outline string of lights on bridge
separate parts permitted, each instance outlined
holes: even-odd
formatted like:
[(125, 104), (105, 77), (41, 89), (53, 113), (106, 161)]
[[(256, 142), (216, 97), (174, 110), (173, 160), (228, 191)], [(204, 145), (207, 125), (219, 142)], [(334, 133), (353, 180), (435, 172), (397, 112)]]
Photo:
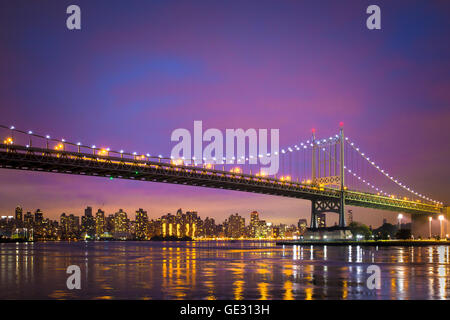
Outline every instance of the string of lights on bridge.
[[(63, 138), (59, 139), (52, 138), (48, 135), (39, 135), (30, 130), (26, 131), (19, 130), (12, 126), (8, 127), (0, 124), (0, 128), (9, 129), (21, 133), (59, 143), (75, 146), (79, 148), (86, 148), (106, 154), (110, 152), (134, 157), (136, 159), (143, 159), (148, 158), (170, 160), (176, 160), (173, 156), (167, 157), (161, 155), (155, 156), (151, 156), (150, 153), (143, 154), (139, 154), (136, 152), (126, 152), (123, 150), (115, 151), (108, 148), (99, 148), (95, 145), (85, 145), (80, 142), (75, 143), (67, 141)], [(348, 144), (364, 158), (367, 162), (392, 181), (407, 191), (425, 200), (442, 205), (443, 203), (422, 195), (403, 184), (387, 173), (372, 161), (352, 142), (350, 142), (348, 137), (344, 138)], [(306, 149), (314, 147), (315, 143), (318, 146), (337, 142), (341, 138), (337, 134), (334, 136), (330, 136), (329, 139), (307, 140), (295, 145), (281, 149), (280, 154), (283, 155), (297, 151), (302, 151)], [(393, 195), (387, 193), (356, 174), (356, 173), (344, 166), (345, 170), (364, 183), (381, 194), (389, 197), (393, 197)], [(223, 161), (232, 160), (237, 160), (237, 162), (247, 160), (248, 162), (249, 158), (242, 157), (238, 159), (234, 157), (227, 159), (223, 156)], [(186, 159), (182, 157), (183, 162), (190, 161), (197, 165), (195, 156), (191, 159)], [(6, 144), (12, 144), (13, 142), (12, 138), (9, 138), (2, 142)], [(57, 150), (62, 150), (65, 145), (58, 145), (54, 148)], [(258, 157), (263, 157), (263, 155), (259, 153)], [(274, 152), (274, 155), (278, 155), (278, 152)], [(270, 157), (271, 153), (265, 154)], [(203, 157), (204, 162), (208, 160)], [(26, 145), (27, 148), (32, 146), (30, 145)], [(216, 158), (211, 159), (216, 161)], [(251, 155), (250, 159), (254, 157)]]
[[(362, 152), (360, 148), (355, 146), (354, 142), (349, 141), (349, 137), (345, 137), (345, 141), (364, 159), (374, 168), (393, 182), (405, 190), (413, 194), (422, 199), (432, 202), (436, 204), (443, 205), (443, 203), (432, 199), (415, 191), (408, 186), (402, 183), (397, 179), (390, 175), (383, 169)], [(374, 185), (345, 166), (343, 167), (347, 172), (355, 177), (360, 181), (375, 190), (379, 193), (389, 197), (395, 197), (394, 195), (386, 193), (380, 188)], [(319, 145), (327, 144), (335, 141), (339, 139), (339, 135), (335, 135), (335, 137), (331, 137), (327, 140), (328, 139), (323, 139), (315, 141), (316, 144)], [(309, 146), (313, 147), (315, 145), (309, 141), (305, 143), (301, 143), (301, 147), (304, 145), (305, 150)], [(286, 148), (289, 152), (298, 151), (302, 150), (295, 145), (294, 148), (290, 147)], [(283, 148), (282, 150), (282, 154), (288, 153)], [(327, 151), (324, 148), (323, 151)]]
[(433, 202), (433, 203), (442, 205), (443, 203), (432, 199), (413, 190), (413, 189), (406, 185), (400, 182), (400, 181), (389, 174), (383, 169), (373, 161), (363, 152), (362, 152), (360, 148), (356, 146), (354, 142), (349, 141), (348, 137), (344, 138), (348, 144), (363, 158), (373, 167), (379, 172), (396, 184), (405, 190), (425, 200)]

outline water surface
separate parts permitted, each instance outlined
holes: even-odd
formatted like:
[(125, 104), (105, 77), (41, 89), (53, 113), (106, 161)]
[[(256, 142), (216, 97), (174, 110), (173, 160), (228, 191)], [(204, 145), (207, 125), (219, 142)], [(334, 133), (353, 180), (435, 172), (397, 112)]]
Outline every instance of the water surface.
[[(0, 299), (7, 299), (314, 299), (449, 299), (449, 260), (450, 248), (446, 246), (412, 247), (288, 246), (276, 246), (274, 242), (228, 241), (195, 241), (191, 242), (47, 242), (8, 244), (0, 244)], [(69, 265), (78, 265), (81, 269), (81, 290), (69, 290), (66, 285), (67, 275), (66, 270)], [(371, 265), (378, 265), (381, 271), (381, 289), (371, 289), (367, 288), (367, 268)]]

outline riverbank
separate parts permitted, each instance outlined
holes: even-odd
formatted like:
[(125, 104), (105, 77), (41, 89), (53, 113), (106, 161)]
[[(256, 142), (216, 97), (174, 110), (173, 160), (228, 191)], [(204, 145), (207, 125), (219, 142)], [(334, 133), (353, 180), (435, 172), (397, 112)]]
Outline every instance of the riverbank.
[(450, 241), (444, 240), (441, 241), (437, 240), (363, 240), (359, 241), (351, 240), (331, 240), (327, 241), (319, 240), (316, 241), (312, 240), (304, 241), (298, 240), (293, 241), (280, 241), (276, 242), (276, 245), (297, 245), (304, 246), (309, 245), (326, 246), (409, 246), (419, 246), (442, 245), (450, 246)]

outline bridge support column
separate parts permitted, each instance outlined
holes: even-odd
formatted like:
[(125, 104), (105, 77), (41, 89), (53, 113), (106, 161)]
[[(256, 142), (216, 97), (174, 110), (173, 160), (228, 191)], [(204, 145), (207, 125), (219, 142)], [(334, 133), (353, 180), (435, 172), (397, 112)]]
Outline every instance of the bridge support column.
[(342, 192), (340, 200), (339, 211), (339, 227), (343, 227), (342, 228), (346, 227), (345, 214), (345, 205), (344, 192)]
[(320, 227), (318, 226), (317, 215), (320, 213), (324, 213), (331, 212), (339, 214), (339, 227), (343, 228), (346, 226), (345, 219), (345, 210), (344, 201), (345, 203), (343, 196), (339, 199), (314, 200), (312, 200), (311, 215), (311, 220), (310, 227), (314, 229)]
[(316, 202), (316, 200), (312, 200), (311, 204), (311, 218), (310, 227), (314, 229), (318, 228), (317, 219), (317, 213), (315, 209), (317, 205)]

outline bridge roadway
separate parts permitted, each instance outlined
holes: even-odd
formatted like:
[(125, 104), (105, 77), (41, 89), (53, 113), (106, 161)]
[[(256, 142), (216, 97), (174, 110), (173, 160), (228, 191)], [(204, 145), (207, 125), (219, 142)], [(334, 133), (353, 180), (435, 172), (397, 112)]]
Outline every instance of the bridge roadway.
[[(311, 200), (333, 200), (340, 199), (342, 192), (336, 189), (317, 186), (290, 181), (282, 181), (278, 179), (212, 169), (206, 169), (201, 167), (176, 165), (156, 159), (154, 161), (149, 159), (141, 160), (105, 155), (82, 153), (16, 145), (0, 144), (0, 168), (44, 172), (127, 179), (142, 181), (159, 182), (240, 191)], [(350, 190), (344, 190), (345, 205), (356, 206), (416, 214), (441, 214), (444, 207), (425, 203), (393, 198)]]

